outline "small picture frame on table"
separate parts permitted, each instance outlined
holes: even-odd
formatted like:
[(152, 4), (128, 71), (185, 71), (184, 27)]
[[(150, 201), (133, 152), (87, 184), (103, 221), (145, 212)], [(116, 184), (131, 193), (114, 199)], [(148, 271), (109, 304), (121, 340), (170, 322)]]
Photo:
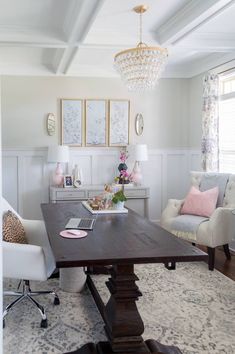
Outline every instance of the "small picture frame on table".
[(64, 188), (71, 187), (73, 187), (73, 176), (71, 175), (65, 175), (64, 178)]

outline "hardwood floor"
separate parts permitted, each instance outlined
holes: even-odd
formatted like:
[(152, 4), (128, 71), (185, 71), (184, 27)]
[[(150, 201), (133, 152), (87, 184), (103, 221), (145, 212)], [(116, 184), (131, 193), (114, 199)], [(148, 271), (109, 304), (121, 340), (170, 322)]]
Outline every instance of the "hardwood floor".
[[(231, 260), (227, 260), (223, 250), (223, 247), (217, 247), (215, 253), (215, 269), (216, 269), (228, 277), (235, 281), (235, 252), (232, 252), (230, 249), (231, 256)], [(207, 251), (206, 247), (200, 246), (199, 248), (205, 252), (207, 252)]]

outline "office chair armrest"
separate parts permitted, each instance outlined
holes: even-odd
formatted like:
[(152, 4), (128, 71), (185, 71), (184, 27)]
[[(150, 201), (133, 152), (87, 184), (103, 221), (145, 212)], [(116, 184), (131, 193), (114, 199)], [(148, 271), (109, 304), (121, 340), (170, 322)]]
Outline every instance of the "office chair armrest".
[(45, 226), (45, 223), (41, 220), (32, 220), (22, 219), (21, 221), (24, 227), (27, 239), (30, 244), (39, 246), (43, 246), (45, 240), (48, 241), (48, 238)]
[(21, 244), (6, 242), (2, 241), (3, 253), (3, 276), (6, 277), (18, 279), (34, 280), (38, 280), (42, 281), (47, 279), (47, 276), (44, 253), (42, 247), (26, 244)]
[(214, 247), (229, 243), (234, 237), (235, 239), (235, 217), (232, 213), (233, 208), (217, 207), (219, 208), (216, 208), (209, 221), (209, 228), (212, 235), (212, 247)]
[(161, 226), (169, 231), (170, 231), (170, 226), (172, 221), (175, 217), (179, 215), (180, 210), (184, 201), (184, 200), (169, 199), (166, 208), (163, 210), (160, 221)]

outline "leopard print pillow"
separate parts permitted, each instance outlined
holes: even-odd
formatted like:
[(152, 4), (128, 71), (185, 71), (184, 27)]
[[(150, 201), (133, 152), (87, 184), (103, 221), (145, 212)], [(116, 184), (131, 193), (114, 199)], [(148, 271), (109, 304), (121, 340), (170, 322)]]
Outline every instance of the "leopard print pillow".
[(19, 219), (12, 211), (8, 210), (3, 216), (3, 240), (7, 242), (25, 244), (27, 243), (27, 241), (24, 228), (20, 220)]

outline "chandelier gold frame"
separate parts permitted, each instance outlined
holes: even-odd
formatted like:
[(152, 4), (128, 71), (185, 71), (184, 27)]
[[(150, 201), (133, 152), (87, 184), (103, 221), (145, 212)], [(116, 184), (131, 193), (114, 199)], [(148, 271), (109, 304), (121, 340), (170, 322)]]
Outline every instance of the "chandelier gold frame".
[(166, 48), (157, 47), (149, 46), (142, 41), (142, 14), (146, 12), (149, 6), (146, 5), (141, 5), (134, 7), (133, 11), (140, 15), (140, 19), (139, 34), (140, 40), (136, 47), (124, 50), (120, 52), (115, 55), (114, 60), (115, 66), (121, 77), (126, 84), (129, 90), (134, 91), (144, 91), (149, 89), (153, 89), (159, 77), (165, 66), (168, 55), (168, 52)]

